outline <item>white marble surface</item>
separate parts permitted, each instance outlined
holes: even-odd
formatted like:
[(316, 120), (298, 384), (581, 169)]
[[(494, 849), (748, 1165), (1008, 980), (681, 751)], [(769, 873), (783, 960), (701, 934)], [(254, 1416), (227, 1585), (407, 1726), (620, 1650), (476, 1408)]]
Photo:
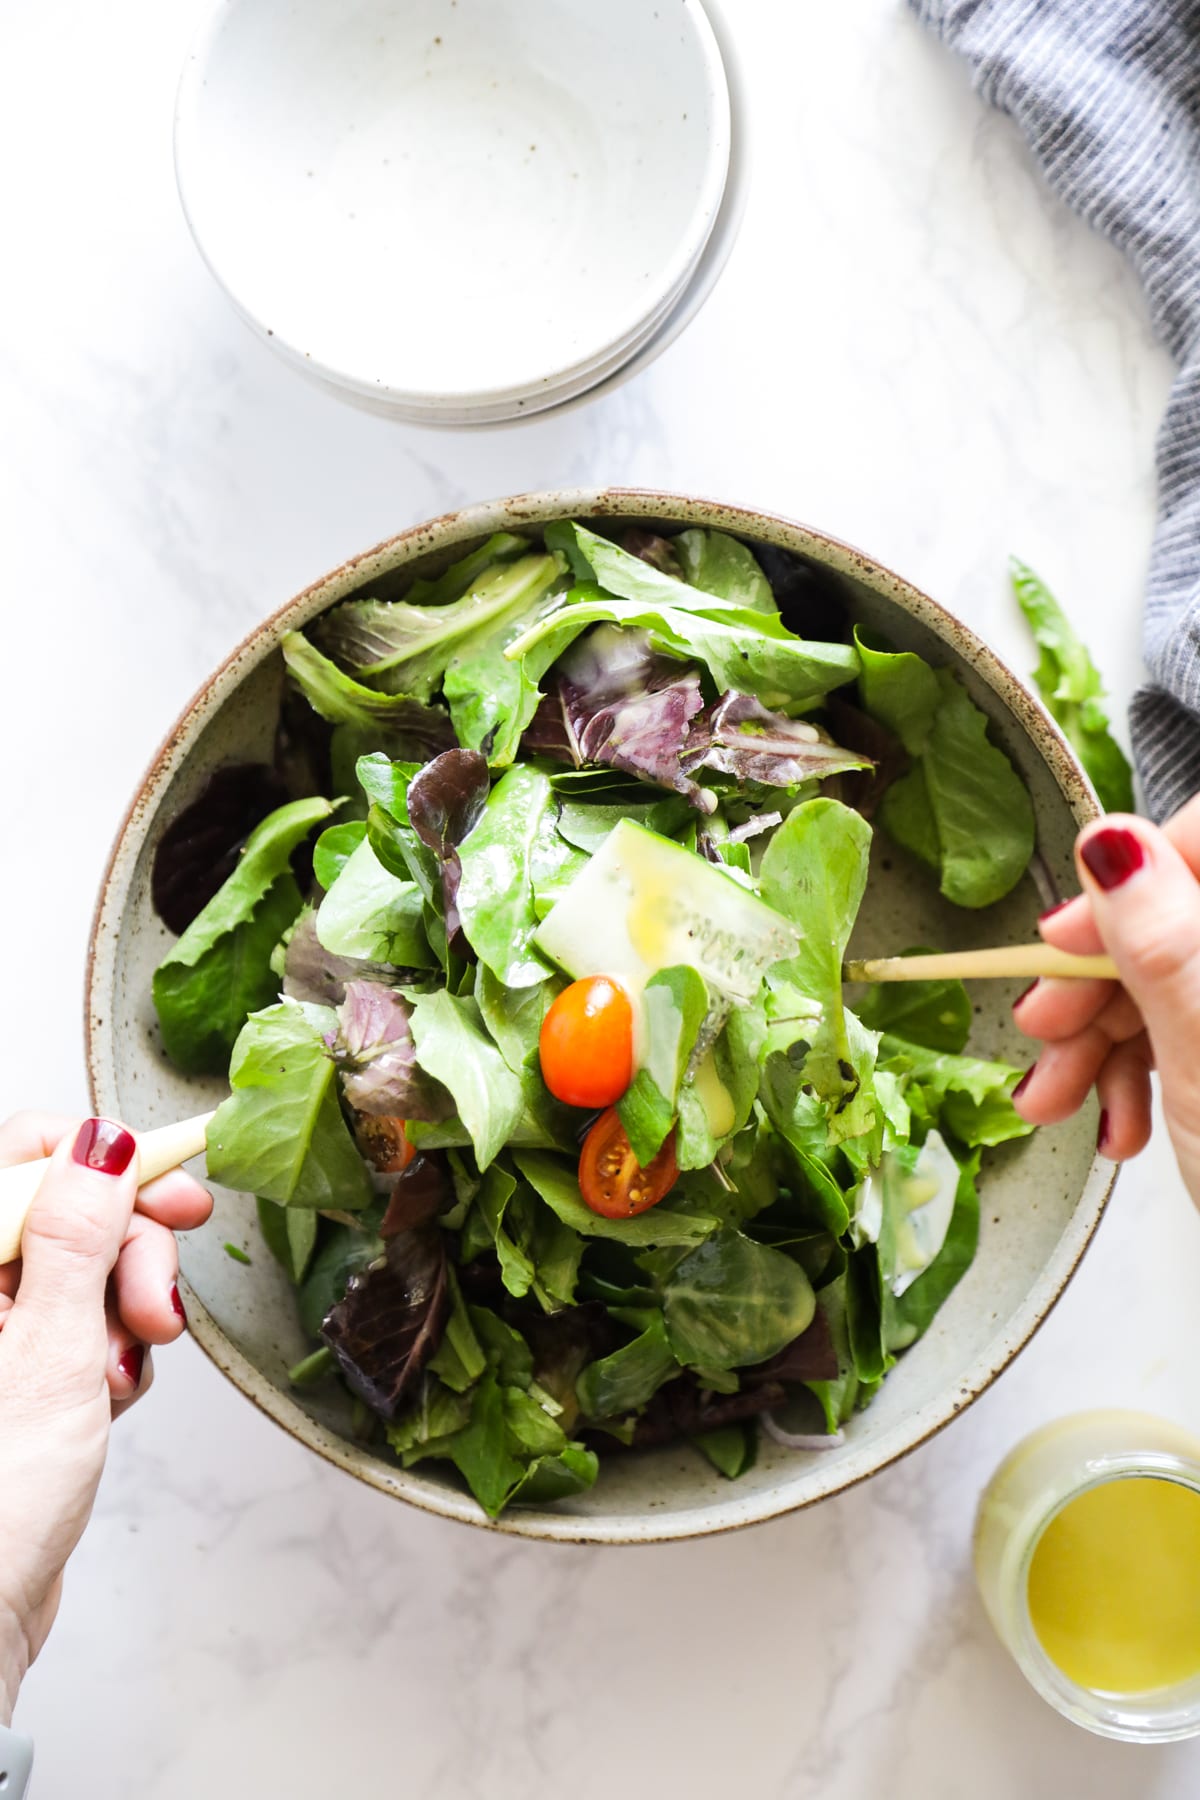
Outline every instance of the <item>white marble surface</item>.
[[(1133, 283), (1115, 257), (1047, 196), (1009, 125), (983, 112), (953, 61), (919, 33), (898, 1), (739, 0), (734, 10), (755, 100), (758, 157), (750, 214), (727, 278), (695, 326), (650, 373), (592, 408), (496, 435), (426, 435), (360, 415), (296, 382), (236, 321), (195, 255), (175, 203), (170, 152), (171, 101), (194, 10), (137, 0), (7, 7), (0, 83), (6, 277), (0, 287), (0, 542), (4, 577), (0, 725), (6, 827), (0, 914), (5, 952), (0, 1087), (4, 1102), (84, 1108), (78, 1008), (90, 907), (109, 839), (147, 754), (203, 674), (260, 615), (347, 554), (453, 503), (525, 487), (594, 480), (641, 481), (775, 506), (861, 542), (958, 610), (1021, 668), (1032, 660), (1003, 580), (1010, 548), (1044, 571), (1080, 619), (1122, 699), (1138, 677), (1137, 616), (1152, 519), (1152, 437), (1170, 376)], [(868, 1486), (807, 1514), (734, 1538), (642, 1551), (559, 1549), (489, 1538), (405, 1510), (319, 1464), (253, 1411), (188, 1344), (161, 1356), (155, 1392), (118, 1431), (95, 1522), (70, 1575), (61, 1620), (17, 1714), (39, 1740), (38, 1800), (375, 1797), (761, 1795), (766, 1800), (1011, 1800), (1067, 1794), (1181, 1800), (1200, 1791), (1200, 1745), (1141, 1752), (1087, 1738), (1040, 1705), (990, 1636), (968, 1576), (974, 1499), (1003, 1450), (1036, 1421), (1087, 1403), (1134, 1403), (1199, 1426), (1200, 1227), (1162, 1150), (1131, 1166), (1087, 1261), (1050, 1322), (999, 1385), (938, 1440)]]

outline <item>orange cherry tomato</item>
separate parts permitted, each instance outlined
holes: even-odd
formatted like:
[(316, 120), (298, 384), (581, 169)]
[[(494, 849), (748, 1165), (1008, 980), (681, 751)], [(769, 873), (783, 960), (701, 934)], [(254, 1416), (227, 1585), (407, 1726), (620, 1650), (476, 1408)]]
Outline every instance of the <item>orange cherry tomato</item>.
[(633, 1010), (626, 990), (608, 977), (596, 976), (573, 982), (553, 1001), (541, 1025), (539, 1048), (542, 1076), (551, 1093), (566, 1104), (592, 1109), (610, 1105), (624, 1095), (633, 1075)]
[(368, 1161), (381, 1173), (400, 1173), (410, 1164), (416, 1154), (415, 1149), (406, 1134), (404, 1119), (391, 1116), (385, 1117), (357, 1114), (355, 1122), (359, 1148)]
[(644, 1169), (637, 1163), (631, 1144), (615, 1108), (608, 1108), (594, 1124), (585, 1138), (579, 1166), (579, 1185), (584, 1202), (595, 1214), (612, 1219), (628, 1218), (644, 1212), (664, 1198), (678, 1178), (674, 1128), (651, 1163)]

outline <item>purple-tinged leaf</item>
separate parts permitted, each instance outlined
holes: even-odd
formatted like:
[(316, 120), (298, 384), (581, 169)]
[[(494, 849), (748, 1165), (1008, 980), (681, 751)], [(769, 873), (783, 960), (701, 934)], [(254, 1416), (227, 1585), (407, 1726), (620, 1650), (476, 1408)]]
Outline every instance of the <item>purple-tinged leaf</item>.
[(699, 675), (675, 659), (652, 652), (647, 634), (604, 625), (579, 640), (558, 664), (558, 689), (565, 721), (583, 763), (602, 763), (682, 794), (700, 811), (713, 811), (717, 801), (685, 774), (681, 760), (689, 739), (690, 723), (704, 708)]
[(874, 718), (838, 695), (831, 695), (827, 702), (831, 722), (839, 741), (863, 756), (864, 766), (861, 771), (847, 774), (842, 781), (841, 799), (869, 820), (873, 817), (880, 800), (893, 781), (910, 766), (910, 760), (897, 736)]
[(299, 914), (285, 950), (282, 991), (287, 998), (335, 1007), (344, 1001), (347, 983), (358, 981), (387, 983), (397, 977), (397, 971), (371, 962), (336, 955), (324, 949), (316, 936), (314, 912), (310, 908)]
[(392, 1237), (383, 1257), (350, 1279), (344, 1298), (332, 1308), (321, 1328), (321, 1338), (333, 1353), (350, 1390), (384, 1418), (393, 1419), (413, 1388), (418, 1375), (440, 1343), (450, 1308), (444, 1235), (434, 1226)]
[(457, 847), (481, 818), (489, 794), (490, 782), (486, 758), (476, 751), (457, 749), (444, 752), (427, 763), (411, 781), (407, 794), (409, 820), (420, 841), (436, 856), (440, 869), (445, 927), (449, 945), (456, 950), (462, 947), (463, 935), (456, 900), (462, 870)]
[(346, 983), (344, 1000), (339, 1011), (339, 1034), (336, 1054), (341, 1065), (345, 1098), (354, 1111), (373, 1117), (435, 1122), (453, 1115), (454, 1105), (447, 1092), (418, 1065), (410, 1025), (412, 1008), (400, 993), (376, 981), (353, 979)]
[(557, 690), (542, 697), (533, 718), (523, 734), (521, 741), (522, 754), (526, 756), (543, 756), (578, 767), (581, 759), (566, 720), (560, 695)]
[(628, 554), (636, 557), (663, 573), (683, 582), (684, 576), (678, 556), (671, 540), (643, 528), (630, 527), (622, 535), (619, 541), (620, 546)]
[(740, 1371), (742, 1387), (757, 1387), (778, 1382), (803, 1383), (818, 1380), (836, 1380), (838, 1375), (838, 1360), (826, 1312), (819, 1305), (811, 1322), (804, 1332), (768, 1361)]
[(453, 1194), (442, 1159), (434, 1154), (417, 1156), (396, 1178), (386, 1212), (380, 1226), (380, 1236), (387, 1239), (430, 1223)]
[(197, 797), (170, 822), (159, 841), (152, 866), (151, 891), (155, 911), (172, 932), (181, 937), (237, 866), (240, 849), (256, 825), (290, 797), (281, 776), (265, 764), (237, 763), (217, 769)]
[(752, 695), (726, 692), (694, 727), (683, 765), (692, 774), (704, 766), (739, 781), (781, 787), (794, 787), (810, 781), (870, 766), (868, 758), (834, 744), (812, 724), (772, 712)]

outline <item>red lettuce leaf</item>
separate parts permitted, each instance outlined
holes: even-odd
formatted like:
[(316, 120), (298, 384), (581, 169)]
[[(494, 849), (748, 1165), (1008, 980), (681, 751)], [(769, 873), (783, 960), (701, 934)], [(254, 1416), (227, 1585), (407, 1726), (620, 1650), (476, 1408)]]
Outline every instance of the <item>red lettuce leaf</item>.
[(465, 943), (457, 906), (457, 894), (461, 876), (461, 863), (456, 848), (479, 821), (486, 804), (490, 785), (486, 758), (476, 751), (460, 749), (446, 751), (424, 765), (410, 783), (407, 792), (409, 822), (421, 842), (433, 853), (439, 864), (447, 942), (453, 950), (461, 950)]
[(432, 1154), (418, 1156), (397, 1176), (380, 1229), (380, 1236), (387, 1239), (430, 1223), (453, 1194), (442, 1159)]
[(414, 1387), (418, 1375), (440, 1343), (451, 1305), (444, 1235), (437, 1227), (404, 1232), (390, 1240), (384, 1256), (350, 1279), (344, 1298), (330, 1310), (319, 1335), (334, 1355), (349, 1388), (379, 1415), (392, 1420)]
[(335, 1052), (342, 1070), (343, 1089), (347, 1102), (355, 1111), (372, 1117), (437, 1122), (453, 1115), (454, 1104), (444, 1088), (418, 1065), (410, 1025), (412, 1008), (400, 993), (376, 981), (353, 979), (346, 983), (344, 999), (339, 1012), (339, 1031)]
[(717, 800), (690, 779), (681, 762), (692, 721), (704, 708), (698, 671), (651, 650), (646, 633), (602, 625), (579, 640), (558, 664), (558, 694), (567, 733), (579, 763), (605, 764), (684, 795), (699, 811), (712, 812)]
[(732, 692), (724, 694), (692, 729), (683, 763), (689, 774), (706, 767), (745, 783), (791, 788), (813, 780), (871, 766), (869, 758), (836, 745), (810, 723), (772, 712), (752, 696)]
[(684, 575), (676, 552), (671, 540), (640, 527), (630, 527), (618, 538), (619, 547), (663, 573), (683, 581)]

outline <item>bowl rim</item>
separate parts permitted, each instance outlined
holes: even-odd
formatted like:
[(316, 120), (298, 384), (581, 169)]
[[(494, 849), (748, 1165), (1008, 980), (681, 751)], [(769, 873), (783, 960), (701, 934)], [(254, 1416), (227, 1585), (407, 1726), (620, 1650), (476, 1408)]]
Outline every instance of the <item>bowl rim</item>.
[[(101, 880), (92, 922), (83, 993), (86, 1071), (93, 1108), (102, 1112), (116, 1101), (115, 1081), (102, 1024), (110, 1018), (116, 948), (128, 890), (146, 823), (204, 727), (250, 671), (276, 650), (283, 631), (298, 628), (370, 579), (401, 569), (432, 550), (447, 551), (502, 529), (531, 529), (559, 517), (655, 519), (724, 530), (801, 554), (869, 586), (936, 633), (987, 684), (1022, 726), (1080, 826), (1100, 814), (1094, 791), (1064, 736), (1040, 702), (967, 625), (878, 560), (831, 535), (775, 512), (649, 488), (602, 486), (525, 493), (455, 509), (402, 531), (338, 565), (261, 620), (195, 691), (153, 755), (118, 828)], [(518, 1509), (490, 1521), (470, 1496), (421, 1480), (349, 1443), (310, 1416), (230, 1341), (182, 1275), (190, 1334), (223, 1374), (292, 1437), (368, 1485), (439, 1516), (511, 1536), (567, 1543), (652, 1543), (678, 1541), (767, 1522), (855, 1486), (927, 1442), (984, 1392), (1032, 1338), (1058, 1302), (1091, 1242), (1116, 1180), (1117, 1166), (1096, 1155), (1060, 1239), (1023, 1301), (956, 1383), (894, 1425), (874, 1447), (869, 1466), (848, 1470), (842, 1459), (805, 1494), (795, 1495), (787, 1482), (740, 1499), (733, 1483), (728, 1497), (674, 1517), (610, 1517)]]
[(569, 364), (497, 386), (445, 391), (403, 388), (336, 362), (310, 353), (287, 334), (258, 316), (240, 294), (237, 282), (207, 240), (197, 220), (197, 112), (215, 45), (240, 0), (212, 0), (190, 39), (176, 87), (172, 132), (172, 153), (176, 190), (190, 236), (204, 264), (237, 313), (257, 336), (293, 367), (361, 399), (428, 413), (433, 423), (465, 410), (511, 405), (518, 418), (532, 401), (546, 409), (548, 396), (567, 388), (566, 401), (573, 397), (575, 386), (595, 370), (595, 382), (610, 376), (621, 349), (635, 356), (683, 297), (696, 274), (717, 223), (729, 173), (734, 127), (734, 96), (725, 61), (725, 41), (708, 16), (704, 0), (682, 0), (682, 9), (699, 58), (698, 84), (709, 120), (706, 147), (687, 225), (671, 257), (659, 265), (648, 302), (629, 303), (603, 340)]

